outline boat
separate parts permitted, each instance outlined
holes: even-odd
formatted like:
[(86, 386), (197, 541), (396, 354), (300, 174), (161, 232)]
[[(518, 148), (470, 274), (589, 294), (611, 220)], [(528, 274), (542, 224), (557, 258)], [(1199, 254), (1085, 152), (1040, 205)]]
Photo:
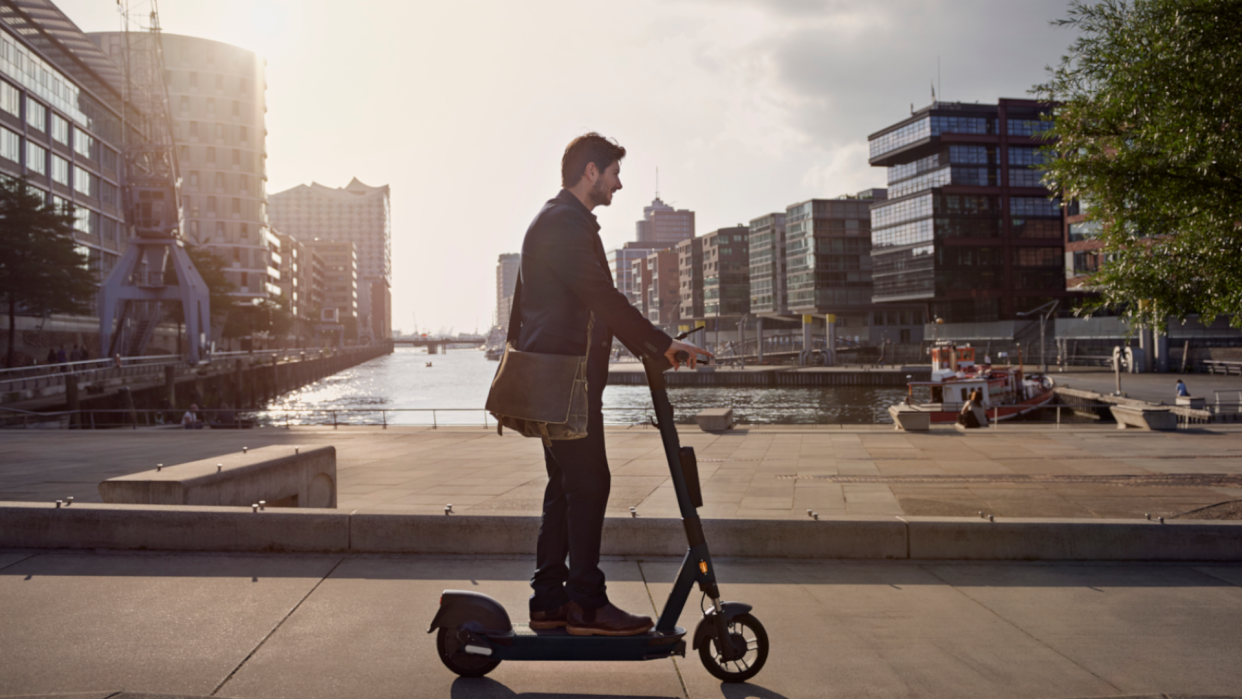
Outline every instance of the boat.
[(1054, 382), (1051, 377), (1035, 372), (1025, 372), (1020, 357), (1018, 365), (994, 366), (986, 355), (982, 363), (976, 361), (976, 350), (968, 344), (960, 346), (948, 341), (941, 341), (930, 349), (932, 368), (930, 380), (909, 382), (909, 394), (904, 405), (894, 406), (889, 410), (928, 412), (931, 424), (954, 424), (964, 406), (976, 390), (981, 394), (980, 402), (989, 421), (1009, 420), (1029, 413), (1051, 402), (1054, 396)]

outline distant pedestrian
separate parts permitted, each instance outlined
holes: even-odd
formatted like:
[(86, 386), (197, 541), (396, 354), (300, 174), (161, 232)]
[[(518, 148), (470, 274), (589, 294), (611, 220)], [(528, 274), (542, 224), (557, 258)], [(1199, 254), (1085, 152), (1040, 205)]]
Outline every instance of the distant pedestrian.
[(1176, 383), (1175, 389), (1176, 391), (1176, 397), (1189, 397), (1190, 395), (1187, 388), (1182, 380), (1179, 379)]
[(58, 361), (56, 352), (54, 348), (49, 348), (49, 350), (45, 360), (48, 365), (54, 364)]
[(87, 348), (84, 344), (80, 350), (80, 361), (86, 361), (90, 359), (90, 356)]
[(63, 345), (62, 344), (57, 352), (57, 363), (62, 364), (61, 370), (62, 372), (67, 369), (63, 365), (67, 364), (68, 359)]
[(69, 356), (71, 362), (76, 362), (81, 360), (81, 352), (78, 345), (75, 342)]
[(198, 404), (191, 404), (190, 409), (182, 416), (182, 424), (185, 429), (202, 429), (204, 424), (199, 418), (197, 414), (198, 408)]

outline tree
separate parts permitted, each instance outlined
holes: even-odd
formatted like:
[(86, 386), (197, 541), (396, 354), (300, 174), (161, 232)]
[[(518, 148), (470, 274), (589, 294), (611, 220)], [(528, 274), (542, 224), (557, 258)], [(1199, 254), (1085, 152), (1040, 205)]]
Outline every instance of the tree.
[[(226, 318), (231, 311), (234, 299), (230, 296), (237, 288), (235, 284), (228, 280), (224, 271), (226, 263), (206, 246), (187, 243), (185, 247), (188, 256), (207, 288), (212, 318)], [(182, 326), (184, 322), (184, 312), (180, 303), (171, 304), (167, 317), (178, 324), (178, 354), (181, 350)]]
[(88, 256), (80, 252), (73, 239), (74, 215), (47, 202), (46, 194), (21, 180), (0, 176), (0, 248), (5, 252), (0, 257), (0, 292), (7, 303), (9, 326), (6, 366), (11, 367), (15, 364), (16, 315), (19, 307), (30, 313), (40, 314), (53, 313), (88, 314), (93, 311), (92, 303), (97, 290), (96, 281), (88, 266)]
[(1099, 296), (1084, 307), (1088, 312), (1106, 307), (1120, 311), (1135, 324), (1162, 329), (1169, 316), (1183, 320), (1196, 313), (1206, 323), (1221, 315), (1231, 315), (1233, 325), (1242, 329), (1242, 40), (1242, 4), (1234, 0), (1101, 0), (1092, 4), (1073, 0), (1067, 18), (1053, 23), (1080, 32), (1046, 83), (1033, 88), (1041, 98), (1057, 102), (1054, 127), (1046, 134), (1057, 141), (1045, 183), (1078, 200), (1092, 219), (1100, 221), (1104, 263), (1089, 283)]

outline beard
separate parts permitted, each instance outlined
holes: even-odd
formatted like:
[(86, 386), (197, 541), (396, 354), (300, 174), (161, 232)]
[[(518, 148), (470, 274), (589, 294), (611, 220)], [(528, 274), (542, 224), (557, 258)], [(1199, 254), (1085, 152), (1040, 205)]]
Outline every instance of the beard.
[(613, 191), (605, 183), (603, 178), (600, 178), (588, 192), (588, 196), (592, 204), (596, 206), (606, 206), (610, 205)]

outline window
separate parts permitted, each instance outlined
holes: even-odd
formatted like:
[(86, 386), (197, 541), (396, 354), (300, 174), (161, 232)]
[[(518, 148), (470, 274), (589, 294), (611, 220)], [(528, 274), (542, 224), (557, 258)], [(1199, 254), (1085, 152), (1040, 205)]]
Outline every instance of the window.
[(1058, 267), (1063, 265), (1063, 256), (1061, 248), (1049, 247), (1039, 247), (1035, 248), (1023, 247), (1013, 249), (1013, 262), (1016, 266), (1029, 267)]
[(242, 193), (248, 193), (249, 187), (248, 176), (244, 175), (240, 175), (240, 189)]
[(199, 179), (199, 175), (198, 171), (191, 171), (189, 177), (189, 185), (194, 188), (198, 188)]
[(225, 188), (224, 177), (223, 173), (217, 172), (214, 179), (215, 188), (218, 190), (222, 190)]
[(226, 230), (225, 223), (221, 222), (217, 222), (215, 228), (215, 233), (217, 237), (217, 240), (223, 241), (226, 236)]
[(248, 239), (249, 235), (248, 230), (248, 224), (242, 223), (240, 226), (240, 237), (243, 239)]
[(214, 215), (216, 211), (216, 197), (212, 196), (207, 196), (207, 210), (209, 214)]
[(223, 76), (218, 74), (216, 77), (216, 84), (215, 86), (217, 90), (223, 90), (224, 88)]
[(235, 197), (232, 200), (232, 214), (240, 214), (241, 212), (240, 199)]
[(198, 73), (191, 71), (190, 74), (190, 87), (198, 87)]
[(232, 154), (232, 164), (236, 165), (240, 165), (240, 150), (237, 149), (233, 149)]
[(239, 85), (239, 92), (244, 93), (248, 92), (249, 86), (248, 79), (241, 77)]
[(232, 116), (240, 116), (240, 102), (235, 100), (232, 104)]
[(207, 147), (207, 163), (216, 163), (216, 149), (213, 147)]
[(239, 138), (242, 143), (248, 142), (248, 128), (242, 125), (239, 129)]
[(68, 121), (53, 112), (51, 119), (52, 131), (52, 136), (54, 140), (64, 145), (69, 145), (69, 126)]
[(78, 192), (92, 197), (96, 195), (96, 183), (97, 179), (88, 171), (80, 167), (74, 167), (74, 189)]
[(215, 98), (207, 98), (207, 114), (215, 114)]
[(16, 162), (20, 162), (20, 138), (18, 134), (6, 128), (0, 127), (0, 157)]
[(79, 129), (75, 129), (74, 138), (74, 150), (83, 157), (94, 158), (95, 144), (93, 137)]
[(53, 180), (58, 183), (67, 186), (69, 185), (69, 162), (58, 156), (52, 155), (52, 171), (51, 175)]
[(198, 121), (191, 121), (189, 127), (189, 133), (190, 137), (194, 138), (198, 137)]
[(180, 111), (184, 112), (188, 112), (190, 109), (190, 100), (188, 96), (182, 95), (180, 101)]
[(218, 140), (223, 140), (225, 137), (224, 130), (224, 126), (221, 124), (215, 124), (215, 138)]
[(93, 220), (89, 209), (82, 207), (73, 207), (73, 214), (75, 219), (74, 224), (74, 228), (81, 233), (90, 234), (94, 232)]
[(32, 127), (41, 131), (47, 131), (47, 110), (42, 104), (28, 97), (26, 101), (26, 119), (28, 124)]
[(100, 199), (105, 204), (115, 206), (119, 204), (118, 189), (115, 185), (102, 180), (99, 182), (100, 190)]
[[(20, 93), (16, 88), (5, 81), (0, 80), (0, 108), (16, 117), (20, 117)], [(8, 48), (7, 41), (4, 48)]]
[[(31, 171), (31, 173), (47, 174), (47, 150), (36, 143), (27, 140), (26, 145), (26, 169)], [(16, 158), (10, 158), (10, 160), (16, 160)]]
[(1038, 216), (1059, 217), (1061, 213), (1060, 200), (1034, 197), (1010, 197), (1010, 213), (1015, 216)]
[(191, 162), (191, 152), (189, 146), (183, 145), (180, 152), (180, 158), (182, 162), (187, 163)]

